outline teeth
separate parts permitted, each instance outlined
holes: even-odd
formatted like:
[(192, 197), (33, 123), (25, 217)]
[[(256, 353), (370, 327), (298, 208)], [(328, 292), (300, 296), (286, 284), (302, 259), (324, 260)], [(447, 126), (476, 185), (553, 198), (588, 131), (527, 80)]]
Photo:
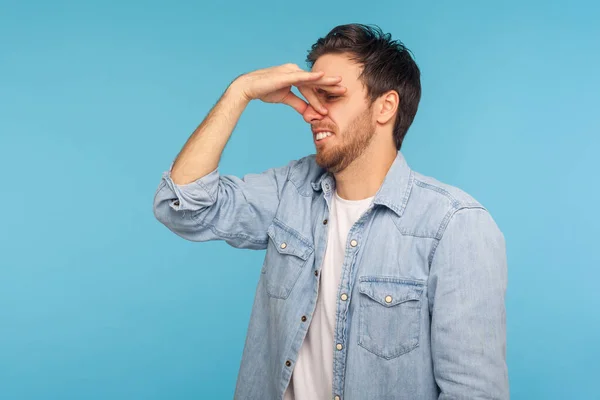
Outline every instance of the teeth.
[(332, 132), (320, 132), (316, 134), (316, 141), (321, 140), (326, 137), (328, 137), (332, 135)]

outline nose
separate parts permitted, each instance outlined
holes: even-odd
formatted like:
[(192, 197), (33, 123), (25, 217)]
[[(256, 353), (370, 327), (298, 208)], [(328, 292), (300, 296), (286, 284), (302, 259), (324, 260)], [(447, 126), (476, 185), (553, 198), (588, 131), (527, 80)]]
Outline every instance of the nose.
[(303, 117), (306, 122), (309, 123), (322, 120), (324, 116), (318, 112), (309, 104), (304, 113), (303, 112)]

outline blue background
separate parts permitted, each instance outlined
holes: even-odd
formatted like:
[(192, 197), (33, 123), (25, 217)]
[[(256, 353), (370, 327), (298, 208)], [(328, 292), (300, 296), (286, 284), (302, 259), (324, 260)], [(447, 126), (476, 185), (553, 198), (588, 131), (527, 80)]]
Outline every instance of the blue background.
[[(413, 169), (468, 191), (489, 209), (508, 240), (509, 282), (507, 295), (508, 361), (512, 399), (599, 399), (600, 348), (598, 224), (599, 118), (600, 9), (596, 2), (541, 1), (479, 2), (393, 2), (231, 2), (224, 4), (196, 2), (2, 2), (0, 12), (0, 164), (2, 172), (0, 242), (0, 399), (232, 399), (256, 284), (265, 252), (234, 249), (221, 242), (193, 243), (179, 238), (153, 218), (152, 203), (161, 175), (232, 79), (244, 72), (291, 61), (303, 67), (309, 46), (336, 25), (350, 22), (375, 23), (411, 48), (422, 71), (423, 99), (402, 151)], [(220, 173), (241, 175), (281, 165), (315, 151), (309, 128), (291, 107), (253, 102), (248, 106), (223, 154)]]

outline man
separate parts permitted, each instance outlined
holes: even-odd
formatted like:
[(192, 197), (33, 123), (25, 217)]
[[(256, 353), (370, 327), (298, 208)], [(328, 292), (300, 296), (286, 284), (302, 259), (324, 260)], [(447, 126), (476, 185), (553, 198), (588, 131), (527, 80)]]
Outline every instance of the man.
[[(154, 197), (154, 216), (177, 235), (192, 241), (223, 240), (236, 248), (267, 249), (254, 301), (235, 392), (235, 399), (335, 400), (400, 399), (508, 399), (505, 320), (506, 262), (504, 237), (487, 210), (466, 192), (411, 170), (399, 149), (416, 113), (420, 96), (420, 71), (406, 48), (377, 27), (353, 24), (336, 27), (313, 45), (308, 56), (311, 73), (290, 64), (255, 71), (236, 78), (188, 141), (163, 178)], [(223, 150), (244, 108), (252, 99), (291, 105), (310, 125), (317, 152), (283, 166), (241, 178), (219, 174), (217, 166)], [(308, 102), (290, 92), (295, 85)]]

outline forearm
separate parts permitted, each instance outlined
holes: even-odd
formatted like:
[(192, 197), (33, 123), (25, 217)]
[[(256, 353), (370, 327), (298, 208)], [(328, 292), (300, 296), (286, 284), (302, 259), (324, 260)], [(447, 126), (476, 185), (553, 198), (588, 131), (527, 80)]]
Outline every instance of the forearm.
[(223, 151), (242, 113), (249, 102), (237, 85), (235, 80), (227, 89), (202, 122), (196, 129), (187, 141), (175, 160), (171, 172), (171, 178), (174, 183), (181, 185), (190, 183), (206, 175), (217, 168)]

